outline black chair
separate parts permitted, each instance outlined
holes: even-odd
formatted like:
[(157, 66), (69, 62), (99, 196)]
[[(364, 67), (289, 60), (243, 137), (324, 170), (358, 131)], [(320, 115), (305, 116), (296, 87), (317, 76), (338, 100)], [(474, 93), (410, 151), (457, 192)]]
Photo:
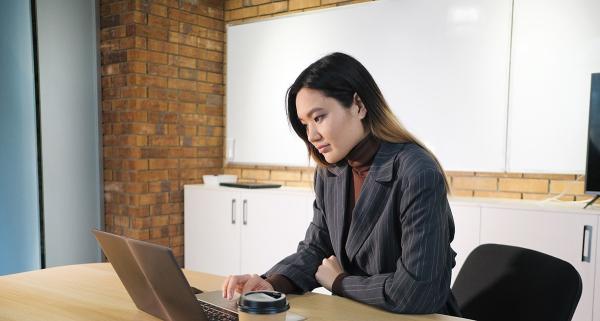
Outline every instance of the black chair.
[(464, 317), (480, 321), (567, 321), (571, 320), (580, 298), (582, 291), (582, 281), (579, 274), (572, 265), (562, 260), (546, 254), (528, 249), (511, 246), (495, 244), (485, 244), (479, 246), (469, 254), (454, 283), (452, 290)]

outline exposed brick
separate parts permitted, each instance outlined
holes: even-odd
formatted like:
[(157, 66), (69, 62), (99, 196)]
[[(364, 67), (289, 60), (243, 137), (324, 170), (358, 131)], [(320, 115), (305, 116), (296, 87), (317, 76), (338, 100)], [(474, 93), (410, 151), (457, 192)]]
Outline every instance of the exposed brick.
[(254, 6), (255, 7), (250, 7), (235, 9), (230, 11), (226, 14), (226, 18), (227, 16), (229, 17), (225, 20), (236, 20), (257, 16), (258, 14), (258, 7)]
[(478, 190), (497, 191), (497, 178), (485, 177), (454, 177), (452, 180), (452, 189), (473, 190)]
[(454, 188), (451, 192), (451, 195), (455, 197), (473, 197), (474, 192), (470, 190), (454, 190)]
[(307, 9), (305, 8), (315, 7), (319, 6), (321, 0), (289, 0), (289, 9), (290, 11), (294, 10)]
[(346, 2), (349, 0), (321, 0), (321, 5), (337, 4), (338, 3)]
[(245, 179), (258, 179), (265, 180), (270, 178), (270, 171), (268, 170), (247, 169), (246, 169), (245, 168), (242, 172), (242, 176), (241, 177)]
[(584, 194), (585, 190), (585, 185), (584, 181), (576, 181), (572, 180), (568, 181), (560, 180), (550, 180), (550, 193), (563, 193), (572, 195), (575, 194)]
[(242, 7), (243, 5), (243, 0), (225, 0), (225, 4), (224, 2), (225, 8), (223, 9), (228, 10), (237, 9)]
[(301, 181), (301, 172), (299, 171), (271, 171), (271, 174), (270, 179), (274, 180), (287, 181)]
[(474, 191), (474, 197), (479, 197), (500, 198), (521, 199), (521, 193), (498, 192), (486, 191)]
[(548, 180), (538, 179), (523, 179), (503, 178), (499, 178), (499, 191), (506, 192), (516, 192), (539, 193), (548, 193)]
[(148, 49), (150, 50), (157, 51), (165, 53), (177, 54), (179, 51), (179, 47), (177, 44), (158, 40), (150, 39), (148, 41)]
[(267, 15), (282, 12), (284, 12), (288, 10), (288, 1), (282, 1), (270, 3), (267, 3), (271, 1), (265, 1), (263, 2), (268, 4), (266, 4), (260, 5), (258, 9), (258, 15)]
[(149, 11), (149, 13), (163, 17), (167, 17), (168, 15), (167, 7), (163, 5), (157, 4), (150, 4)]
[[(523, 195), (523, 199), (526, 200), (538, 200), (553, 199), (558, 195), (556, 194), (534, 194), (524, 193)], [(575, 196), (571, 195), (564, 195), (559, 198), (558, 199), (562, 201), (573, 201), (575, 200)]]

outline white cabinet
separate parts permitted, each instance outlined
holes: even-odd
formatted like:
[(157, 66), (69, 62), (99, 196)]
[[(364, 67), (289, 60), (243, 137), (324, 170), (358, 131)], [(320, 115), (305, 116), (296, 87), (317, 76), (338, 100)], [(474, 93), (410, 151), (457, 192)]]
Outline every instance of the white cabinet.
[(479, 205), (475, 204), (463, 204), (454, 202), (450, 202), (451, 210), (452, 210), (455, 227), (455, 232), (454, 239), (451, 245), (453, 249), (457, 254), (456, 259), (456, 264), (453, 269), (451, 282), (453, 283), (465, 260), (469, 253), (480, 244), (480, 215), (481, 209)]
[(184, 209), (185, 268), (198, 271), (222, 275), (246, 273), (262, 274), (283, 258), (295, 252), (299, 241), (303, 240), (307, 228), (312, 218), (312, 203), (314, 196), (310, 191), (286, 188), (273, 190), (248, 190), (220, 187), (208, 187), (200, 185), (186, 185), (184, 191)]
[(535, 250), (563, 259), (573, 265), (581, 276), (583, 285), (582, 295), (573, 319), (575, 321), (591, 321), (594, 301), (596, 242), (598, 219), (597, 215), (581, 214), (567, 211), (526, 209), (499, 207), (481, 207), (481, 243), (497, 243), (518, 246)]
[(239, 192), (225, 192), (217, 190), (207, 189), (200, 190), (196, 188), (185, 186), (184, 193), (184, 262), (187, 269), (222, 275), (238, 274), (240, 270), (240, 214), (239, 204), (241, 196)]
[(304, 237), (312, 218), (312, 197), (303, 194), (283, 193), (264, 193), (244, 194), (242, 198), (242, 205), (246, 208), (241, 212), (246, 213), (241, 230), (241, 273), (256, 273), (260, 274), (265, 272), (278, 262), (287, 256), (296, 252), (298, 244)]

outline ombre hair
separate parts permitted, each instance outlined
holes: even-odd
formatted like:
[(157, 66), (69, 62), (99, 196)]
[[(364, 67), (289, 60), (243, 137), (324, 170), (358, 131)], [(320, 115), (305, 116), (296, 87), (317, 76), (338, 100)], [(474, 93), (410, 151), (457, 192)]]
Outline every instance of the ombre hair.
[[(346, 108), (351, 108), (356, 93), (366, 108), (367, 112), (366, 116), (362, 121), (364, 127), (376, 138), (383, 142), (396, 143), (414, 143), (426, 151), (434, 160), (442, 174), (445, 173), (439, 161), (431, 151), (418, 139), (405, 128), (393, 113), (372, 76), (362, 64), (354, 58), (346, 54), (335, 52), (320, 59), (308, 66), (297, 78), (287, 91), (286, 98), (287, 116), (289, 122), (296, 133), (305, 143), (310, 157), (320, 166), (326, 167), (330, 165), (314, 145), (309, 142), (305, 126), (299, 120), (296, 107), (296, 98), (299, 91), (303, 88), (308, 88), (318, 90), (328, 97), (335, 99)], [(444, 174), (444, 180), (446, 191), (450, 193), (449, 182)]]

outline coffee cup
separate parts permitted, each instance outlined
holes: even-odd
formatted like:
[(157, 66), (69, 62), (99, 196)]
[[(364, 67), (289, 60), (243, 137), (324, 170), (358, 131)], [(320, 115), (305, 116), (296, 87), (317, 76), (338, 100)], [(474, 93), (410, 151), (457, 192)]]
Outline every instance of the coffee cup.
[(286, 295), (276, 291), (253, 291), (241, 295), (238, 302), (239, 321), (284, 321), (286, 318), (286, 312), (289, 308)]

